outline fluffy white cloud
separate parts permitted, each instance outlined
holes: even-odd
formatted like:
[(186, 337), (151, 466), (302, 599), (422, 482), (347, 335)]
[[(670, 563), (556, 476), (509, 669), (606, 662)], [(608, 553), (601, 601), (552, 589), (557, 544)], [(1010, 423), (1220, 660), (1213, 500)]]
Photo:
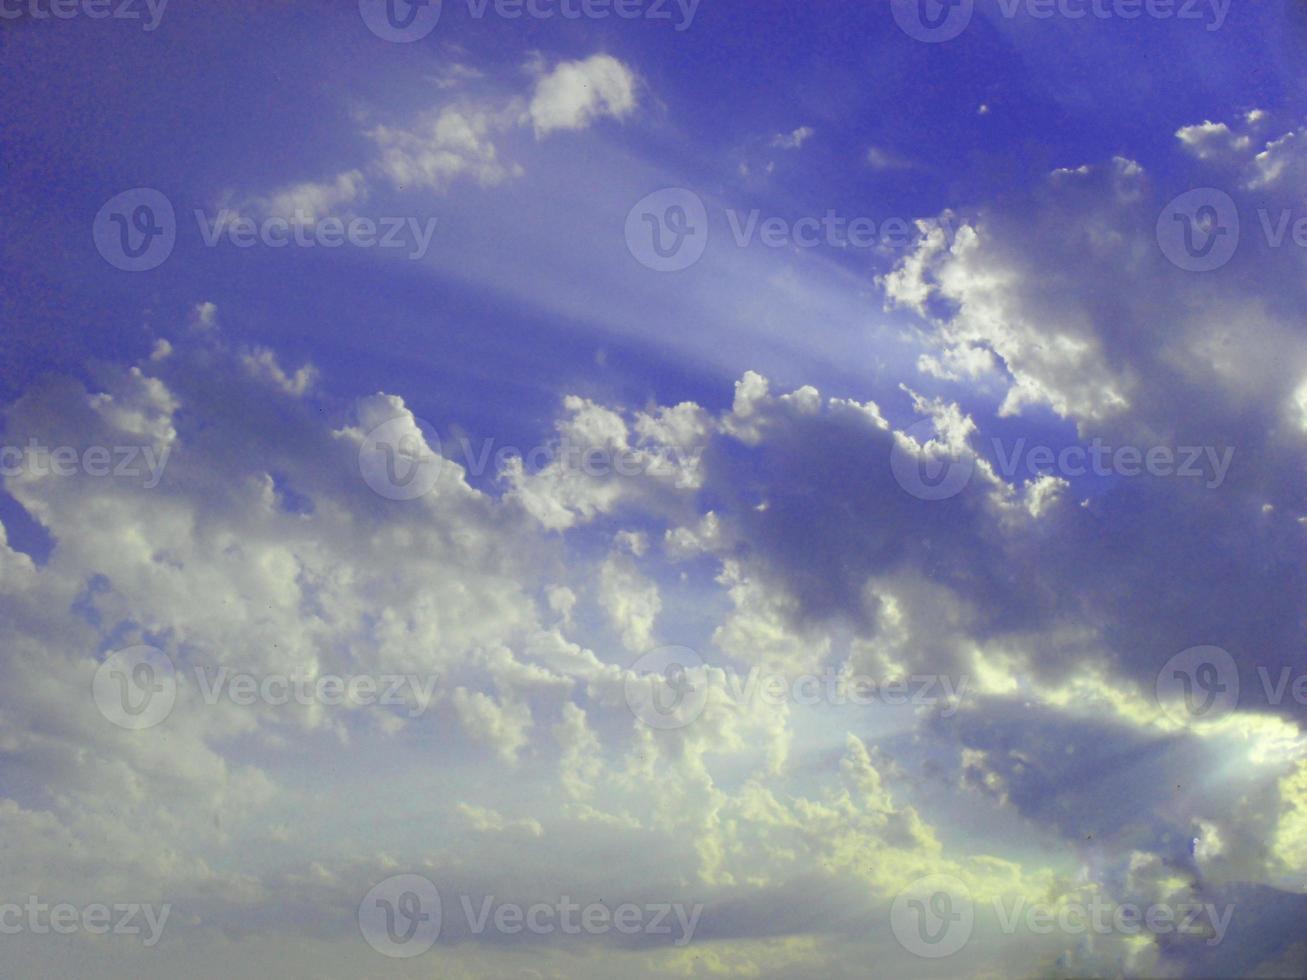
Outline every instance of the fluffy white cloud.
[(454, 92), (443, 105), (405, 120), (375, 124), (364, 132), (378, 152), (370, 162), (323, 180), (301, 181), (269, 193), (240, 197), (230, 190), (221, 201), (230, 221), (242, 215), (258, 218), (277, 216), (299, 224), (311, 224), (327, 216), (352, 214), (354, 205), (367, 199), (378, 182), (394, 190), (422, 189), (441, 192), (464, 179), (482, 187), (495, 186), (525, 173), (521, 164), (502, 157), (495, 140), (530, 122), (537, 139), (557, 130), (583, 131), (599, 118), (625, 119), (636, 109), (639, 84), (631, 69), (610, 55), (594, 55), (582, 60), (561, 62), (549, 71), (542, 68), (529, 97), (492, 95), (477, 98), (463, 91), (464, 83), (479, 80), (479, 75), (456, 72), (456, 83), (436, 86)]
[(600, 54), (581, 60), (561, 63), (538, 79), (528, 108), (528, 112), (537, 138), (556, 130), (575, 130), (587, 128), (594, 120), (605, 117), (623, 119), (635, 109), (637, 101), (637, 79), (630, 69), (612, 56)]

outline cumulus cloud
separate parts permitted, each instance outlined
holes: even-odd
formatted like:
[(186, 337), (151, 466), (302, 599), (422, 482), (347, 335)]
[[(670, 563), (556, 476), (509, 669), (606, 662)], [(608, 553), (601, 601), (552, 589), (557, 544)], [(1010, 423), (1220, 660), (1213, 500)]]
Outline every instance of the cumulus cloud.
[(788, 133), (778, 133), (771, 140), (771, 147), (787, 150), (798, 150), (816, 133), (812, 127), (802, 126)]
[(529, 116), (537, 138), (557, 130), (584, 130), (597, 119), (608, 117), (622, 120), (636, 108), (638, 83), (635, 76), (629, 68), (612, 56), (600, 54), (581, 60), (561, 63), (538, 79), (528, 107)]
[(613, 56), (598, 54), (580, 60), (560, 62), (551, 69), (535, 66), (538, 76), (529, 95), (475, 95), (464, 87), (481, 79), (481, 75), (454, 67), (436, 88), (451, 93), (440, 106), (408, 118), (373, 125), (363, 133), (376, 148), (376, 155), (366, 163), (325, 179), (300, 181), (267, 193), (242, 195), (229, 189), (221, 202), (227, 222), (243, 215), (258, 218), (277, 216), (298, 224), (311, 224), (326, 216), (352, 215), (354, 206), (367, 200), (377, 185), (394, 190), (423, 189), (442, 193), (462, 180), (487, 188), (524, 175), (521, 163), (505, 159), (496, 142), (529, 122), (537, 139), (558, 131), (582, 131), (601, 118), (625, 119), (635, 111), (639, 98), (639, 81), (631, 69)]

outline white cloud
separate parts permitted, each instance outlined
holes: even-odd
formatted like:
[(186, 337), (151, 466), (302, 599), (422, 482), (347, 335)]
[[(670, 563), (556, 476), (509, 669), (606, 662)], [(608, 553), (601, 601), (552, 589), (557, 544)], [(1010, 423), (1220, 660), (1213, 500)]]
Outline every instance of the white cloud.
[(581, 60), (561, 63), (537, 81), (528, 111), (537, 139), (555, 130), (585, 130), (594, 120), (606, 117), (623, 120), (635, 109), (637, 102), (637, 81), (633, 71), (612, 56), (600, 54)]
[(770, 146), (785, 150), (795, 150), (801, 148), (808, 139), (815, 135), (815, 130), (807, 126), (802, 126), (788, 133), (777, 134), (772, 138)]

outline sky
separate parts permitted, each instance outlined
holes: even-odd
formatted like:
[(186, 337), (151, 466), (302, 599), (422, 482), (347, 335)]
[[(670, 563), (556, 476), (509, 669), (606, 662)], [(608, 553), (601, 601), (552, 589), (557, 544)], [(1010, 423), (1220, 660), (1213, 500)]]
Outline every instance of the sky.
[(882, 0), (860, 3), (717, 0), (0, 0), (0, 972), (12, 977), (901, 978), (1307, 977), (1307, 335), (1307, 106), (1301, 81), (1307, 12), (1288, 0)]

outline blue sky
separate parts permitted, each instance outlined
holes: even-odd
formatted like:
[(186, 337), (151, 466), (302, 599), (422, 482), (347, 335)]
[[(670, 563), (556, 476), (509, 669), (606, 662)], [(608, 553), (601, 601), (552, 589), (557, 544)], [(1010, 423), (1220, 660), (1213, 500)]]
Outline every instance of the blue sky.
[[(5, 839), (0, 961), (14, 975), (251, 976), (855, 977), (874, 961), (896, 976), (1303, 976), (1307, 833), (1303, 588), (1307, 356), (1302, 330), (1307, 160), (1299, 64), (1307, 23), (1297, 4), (1177, 0), (888, 0), (867, 4), (625, 1), (628, 20), (573, 1), (426, 5), (376, 1), (112, 6), (0, 0), (0, 244), (3, 248), (0, 474), (0, 821)], [(168, 908), (156, 939), (43, 927), (28, 902)], [(639, 928), (570, 931), (563, 925), (569, 902), (636, 907)], [(547, 907), (548, 929), (517, 931), (493, 909)], [(1154, 915), (1142, 931), (1111, 916), (1126, 905)]]

